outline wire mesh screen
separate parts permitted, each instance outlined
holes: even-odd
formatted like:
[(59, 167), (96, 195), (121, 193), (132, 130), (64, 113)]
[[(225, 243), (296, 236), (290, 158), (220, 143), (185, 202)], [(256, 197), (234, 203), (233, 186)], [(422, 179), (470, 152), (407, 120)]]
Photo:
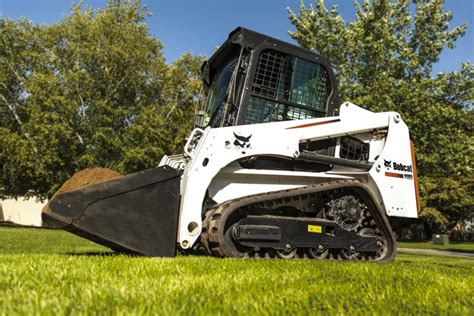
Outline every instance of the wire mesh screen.
[(319, 112), (309, 110), (287, 105), (285, 104), (252, 96), (250, 99), (245, 123), (248, 124), (262, 123), (276, 121), (307, 119), (322, 116)]
[(263, 51), (260, 55), (258, 61), (246, 120), (247, 124), (284, 120), (307, 119), (322, 116), (321, 112), (324, 112), (326, 108), (326, 103), (331, 91), (329, 78), (326, 70), (322, 65), (295, 57), (287, 54), (270, 49)]
[(258, 62), (252, 90), (253, 93), (263, 96), (278, 100), (288, 99), (288, 94), (290, 89), (292, 70), (290, 62), (290, 56), (284, 54), (273, 50), (265, 50), (260, 54)]
[(369, 155), (369, 145), (355, 138), (351, 137), (342, 137), (340, 145), (340, 157), (353, 160), (368, 161)]
[(324, 110), (326, 106), (326, 101), (329, 96), (330, 90), (329, 79), (326, 70), (322, 65), (297, 58), (294, 58), (293, 63), (293, 69), (294, 67), (292, 82), (292, 88), (290, 94), (289, 101), (295, 103), (319, 109)]

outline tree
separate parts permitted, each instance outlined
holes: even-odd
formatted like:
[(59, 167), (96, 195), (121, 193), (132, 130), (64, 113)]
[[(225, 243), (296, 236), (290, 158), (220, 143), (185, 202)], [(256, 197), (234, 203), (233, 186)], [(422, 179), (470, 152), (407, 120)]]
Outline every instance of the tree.
[(197, 99), (200, 94), (201, 88), (200, 68), (205, 58), (201, 56), (193, 56), (188, 52), (168, 67), (164, 80), (162, 94), (164, 98), (160, 103), (152, 102), (143, 105), (140, 110), (134, 118), (134, 122), (124, 135), (124, 150), (122, 158), (118, 165), (118, 170), (124, 170), (128, 172), (141, 170), (155, 166), (160, 160), (163, 155), (173, 153), (181, 153), (185, 138), (192, 129), (193, 119), (197, 109)]
[(459, 220), (473, 216), (472, 198), (466, 198), (464, 183), (472, 177), (473, 137), (472, 129), (474, 96), (474, 66), (468, 62), (462, 64), (460, 71), (432, 75), (433, 64), (439, 60), (439, 55), (445, 47), (453, 48), (457, 39), (465, 33), (467, 24), (448, 29), (452, 14), (443, 10), (443, 0), (422, 1), (414, 0), (411, 5), (410, 0), (380, 0), (356, 2), (356, 16), (354, 21), (346, 22), (339, 14), (335, 6), (329, 11), (322, 0), (317, 0), (315, 6), (301, 3), (299, 13), (289, 10), (289, 17), (296, 30), (288, 33), (302, 46), (327, 56), (334, 64), (338, 79), (342, 98), (374, 111), (385, 111), (390, 110), (399, 112), (407, 123), (417, 151), (417, 161), (422, 191), (423, 211), (425, 215), (440, 219)]
[(201, 86), (197, 79), (202, 58), (187, 54), (171, 65), (167, 64), (163, 56), (161, 42), (150, 35), (144, 19), (149, 13), (136, 1), (115, 1), (108, 2), (105, 8), (96, 10), (80, 5), (73, 6), (71, 14), (58, 23), (48, 26), (39, 26), (27, 21), (0, 20), (0, 196), (34, 195), (47, 198), (68, 178), (78, 170), (88, 167), (102, 166), (126, 173), (157, 165), (162, 154), (176, 152), (184, 140), (184, 135), (190, 130), (195, 100)]

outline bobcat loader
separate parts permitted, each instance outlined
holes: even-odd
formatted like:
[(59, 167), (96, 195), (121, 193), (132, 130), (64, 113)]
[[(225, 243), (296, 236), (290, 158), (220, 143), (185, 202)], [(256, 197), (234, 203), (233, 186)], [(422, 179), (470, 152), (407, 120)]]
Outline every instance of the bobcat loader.
[(388, 261), (394, 258), (396, 250), (389, 218), (417, 218), (419, 207), (414, 148), (410, 141), (408, 128), (397, 112), (374, 113), (350, 103), (340, 103), (335, 78), (328, 60), (318, 54), (243, 28), (238, 28), (229, 34), (229, 38), (202, 67), (202, 76), (207, 96), (181, 155), (164, 156), (157, 167), (86, 187), (55, 195), (42, 214), (43, 221), (118, 251), (160, 257), (173, 257), (179, 252), (189, 253), (204, 249), (208, 254), (221, 257), (304, 258)]

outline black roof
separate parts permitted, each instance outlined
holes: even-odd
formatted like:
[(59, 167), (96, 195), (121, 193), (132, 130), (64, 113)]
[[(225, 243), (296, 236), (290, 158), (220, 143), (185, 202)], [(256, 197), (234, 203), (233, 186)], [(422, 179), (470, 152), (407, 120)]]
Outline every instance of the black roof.
[(331, 65), (327, 59), (316, 53), (298, 46), (285, 42), (263, 34), (242, 27), (238, 27), (231, 32), (230, 31), (228, 38), (219, 48), (203, 65), (202, 69), (203, 75), (203, 79), (207, 78), (212, 77), (215, 70), (219, 69), (221, 65), (227, 58), (231, 54), (237, 52), (236, 48), (242, 47), (251, 50), (258, 46), (263, 45), (272, 46), (281, 50), (287, 51), (306, 59), (311, 60), (316, 60), (330, 69)]

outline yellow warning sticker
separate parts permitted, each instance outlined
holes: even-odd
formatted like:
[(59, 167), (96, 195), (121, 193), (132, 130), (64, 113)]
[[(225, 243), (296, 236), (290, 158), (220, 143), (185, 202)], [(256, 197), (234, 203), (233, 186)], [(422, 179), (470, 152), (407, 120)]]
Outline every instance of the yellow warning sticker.
[(322, 226), (314, 225), (308, 225), (308, 232), (317, 233), (322, 233)]

